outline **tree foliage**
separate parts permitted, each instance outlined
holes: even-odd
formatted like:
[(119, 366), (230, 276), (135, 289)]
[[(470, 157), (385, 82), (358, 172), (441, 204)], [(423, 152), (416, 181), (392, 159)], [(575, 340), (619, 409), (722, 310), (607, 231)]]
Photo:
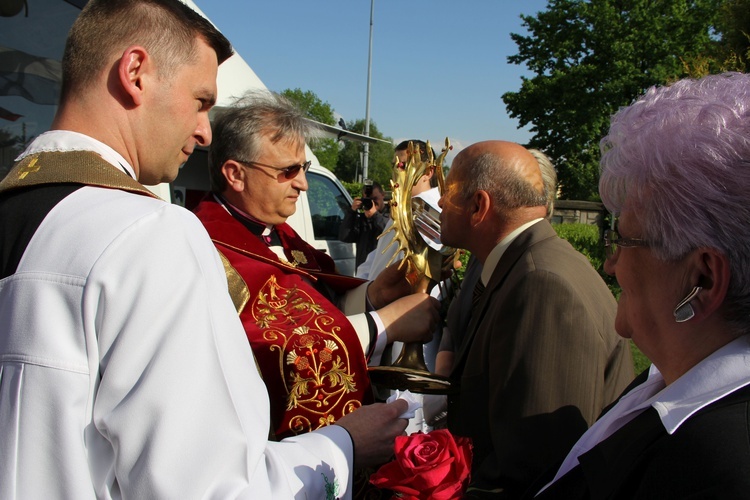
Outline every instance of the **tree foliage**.
[[(310, 118), (319, 122), (330, 125), (335, 125), (333, 109), (330, 104), (321, 100), (316, 94), (311, 91), (304, 91), (297, 88), (284, 90), (280, 93), (292, 101)], [(337, 163), (337, 159), (339, 150), (337, 142), (332, 139), (326, 139), (318, 138), (308, 140), (311, 149), (318, 159), (321, 165), (333, 171)]]
[(620, 107), (629, 104), (649, 87), (676, 79), (686, 74), (685, 61), (694, 61), (706, 56), (716, 46), (715, 30), (722, 0), (549, 0), (547, 9), (534, 16), (521, 16), (529, 35), (510, 34), (518, 48), (518, 54), (508, 57), (510, 63), (525, 65), (535, 76), (522, 79), (521, 90), (502, 95), (511, 117), (517, 118), (522, 126), (531, 125), (532, 137), (528, 146), (544, 150), (556, 163), (562, 198), (597, 200), (599, 143), (608, 128), (610, 116)]
[[(381, 184), (385, 190), (389, 190), (389, 182), (392, 177), (392, 167), (395, 154), (391, 144), (379, 142), (369, 146), (368, 177)], [(357, 181), (357, 175), (361, 173), (361, 154), (364, 150), (364, 144), (353, 141), (345, 141), (343, 149), (339, 151), (335, 173), (341, 180), (350, 181)], [(356, 133), (364, 133), (365, 119), (347, 122), (347, 129)], [(369, 136), (386, 140), (390, 142), (391, 138), (383, 136), (373, 121), (370, 121)]]
[[(717, 30), (721, 35), (721, 40), (718, 58), (724, 65), (723, 69), (734, 69), (744, 72), (750, 71), (750, 0), (728, 0), (723, 3), (718, 22)], [(734, 67), (729, 66), (734, 63)]]

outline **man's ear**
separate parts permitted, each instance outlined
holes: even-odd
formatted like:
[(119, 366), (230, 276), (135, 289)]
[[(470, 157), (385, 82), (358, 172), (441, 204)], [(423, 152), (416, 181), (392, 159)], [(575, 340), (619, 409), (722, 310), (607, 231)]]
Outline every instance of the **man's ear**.
[(227, 189), (237, 192), (241, 192), (244, 190), (245, 180), (245, 172), (240, 164), (233, 160), (228, 160), (221, 166), (221, 171), (227, 183)]
[(152, 60), (146, 49), (140, 46), (131, 46), (126, 48), (119, 61), (118, 68), (119, 81), (126, 95), (130, 96), (130, 98), (135, 106), (140, 106), (143, 102), (144, 80), (147, 75), (153, 68)]
[(483, 190), (478, 190), (469, 201), (469, 210), (471, 214), (471, 222), (472, 226), (476, 226), (487, 220), (490, 213), (492, 204), (491, 203), (490, 194)]

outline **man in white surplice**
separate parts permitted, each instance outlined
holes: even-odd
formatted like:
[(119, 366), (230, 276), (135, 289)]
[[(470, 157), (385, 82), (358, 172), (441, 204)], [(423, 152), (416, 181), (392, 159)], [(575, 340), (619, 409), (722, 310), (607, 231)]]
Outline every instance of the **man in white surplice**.
[(392, 453), (394, 437), (402, 433), (407, 422), (397, 417), (408, 408), (404, 401), (363, 407), (326, 428), (277, 443), (268, 442), (269, 406), (266, 389), (253, 365), (252, 354), (228, 293), (222, 263), (200, 222), (189, 211), (156, 198), (142, 185), (171, 181), (197, 145), (206, 146), (212, 141), (208, 113), (216, 99), (217, 66), (233, 53), (230, 44), (208, 21), (177, 0), (90, 0), (71, 29), (63, 61), (62, 98), (51, 131), (33, 140), (0, 186), (0, 439), (0, 498), (350, 498), (352, 461), (362, 465), (385, 461)]

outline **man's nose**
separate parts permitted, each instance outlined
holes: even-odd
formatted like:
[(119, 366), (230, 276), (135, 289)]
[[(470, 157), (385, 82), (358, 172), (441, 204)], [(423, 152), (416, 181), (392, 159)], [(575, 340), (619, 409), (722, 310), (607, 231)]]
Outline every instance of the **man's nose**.
[(203, 113), (200, 113), (197, 127), (195, 131), (195, 135), (197, 143), (202, 146), (207, 147), (211, 144), (212, 138), (212, 134), (209, 117), (207, 112)]

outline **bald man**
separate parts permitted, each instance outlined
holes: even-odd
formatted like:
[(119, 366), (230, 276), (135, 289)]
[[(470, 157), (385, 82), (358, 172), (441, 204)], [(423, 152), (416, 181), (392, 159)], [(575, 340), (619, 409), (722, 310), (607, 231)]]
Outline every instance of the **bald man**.
[(568, 242), (559, 238), (545, 217), (548, 200), (539, 164), (528, 150), (512, 142), (490, 141), (475, 144), (460, 152), (454, 159), (440, 203), (443, 244), (468, 249), (483, 265), (480, 281), (485, 288), (474, 303), (472, 318), (457, 350), (451, 377), (460, 384), (460, 392), (449, 397), (448, 426), (454, 434), (472, 437), (474, 448), (472, 480), (467, 493), (468, 498), (519, 498), (535, 478), (563, 457), (606, 405), (613, 401), (634, 377), (632, 359), (627, 343), (614, 332), (616, 302), (604, 282), (585, 257), (573, 249)]

